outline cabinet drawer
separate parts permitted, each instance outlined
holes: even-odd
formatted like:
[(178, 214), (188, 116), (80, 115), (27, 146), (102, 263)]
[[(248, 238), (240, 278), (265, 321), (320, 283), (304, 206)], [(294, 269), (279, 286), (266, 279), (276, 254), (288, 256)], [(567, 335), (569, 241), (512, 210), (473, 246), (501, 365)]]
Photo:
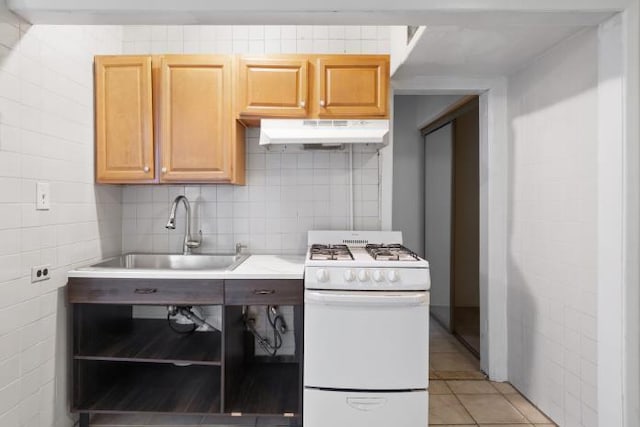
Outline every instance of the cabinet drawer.
[(68, 298), (70, 303), (132, 304), (141, 305), (147, 304), (164, 305), (176, 304), (185, 305), (215, 305), (223, 303), (223, 280), (183, 280), (161, 279), (105, 279), (83, 278), (70, 278), (68, 285)]
[(302, 280), (227, 280), (225, 283), (225, 304), (230, 305), (252, 305), (256, 304), (275, 305), (295, 305), (303, 303), (303, 294), (304, 288)]

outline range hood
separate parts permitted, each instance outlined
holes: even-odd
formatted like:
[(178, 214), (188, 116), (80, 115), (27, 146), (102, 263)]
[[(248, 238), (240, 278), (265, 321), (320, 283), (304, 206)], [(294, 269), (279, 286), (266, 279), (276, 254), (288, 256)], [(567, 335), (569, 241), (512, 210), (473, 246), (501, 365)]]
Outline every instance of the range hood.
[(346, 144), (373, 144), (382, 147), (388, 143), (389, 120), (341, 120), (287, 119), (262, 119), (260, 125), (260, 145), (293, 145), (305, 148), (328, 149), (341, 147)]

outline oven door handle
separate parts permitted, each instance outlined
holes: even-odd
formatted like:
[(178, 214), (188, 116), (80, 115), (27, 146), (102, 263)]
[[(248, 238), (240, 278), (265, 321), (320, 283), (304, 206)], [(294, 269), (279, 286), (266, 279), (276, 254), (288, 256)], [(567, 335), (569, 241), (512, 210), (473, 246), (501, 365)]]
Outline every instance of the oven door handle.
[(347, 397), (346, 401), (349, 406), (360, 411), (372, 411), (377, 409), (387, 403), (387, 399), (382, 397)]
[(429, 305), (429, 296), (428, 292), (377, 292), (363, 291), (341, 292), (315, 291), (306, 291), (304, 299), (306, 304), (313, 304), (343, 306), (364, 306), (387, 307), (411, 307)]

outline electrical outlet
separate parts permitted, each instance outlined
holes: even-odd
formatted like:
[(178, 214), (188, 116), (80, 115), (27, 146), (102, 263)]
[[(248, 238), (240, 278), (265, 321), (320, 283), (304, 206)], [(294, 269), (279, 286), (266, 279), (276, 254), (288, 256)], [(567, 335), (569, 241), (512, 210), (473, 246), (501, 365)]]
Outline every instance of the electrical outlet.
[(49, 265), (42, 265), (38, 266), (32, 267), (31, 272), (31, 282), (33, 283), (51, 279), (50, 278), (51, 270)]

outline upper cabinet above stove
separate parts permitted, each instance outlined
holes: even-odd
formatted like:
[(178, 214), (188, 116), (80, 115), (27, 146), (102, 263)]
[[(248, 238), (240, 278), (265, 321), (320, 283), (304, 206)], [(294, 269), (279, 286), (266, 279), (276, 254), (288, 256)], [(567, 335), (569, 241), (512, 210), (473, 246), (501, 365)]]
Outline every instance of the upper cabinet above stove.
[(307, 57), (293, 56), (264, 56), (262, 57), (239, 57), (238, 62), (238, 89), (237, 93), (240, 113), (241, 117), (290, 117), (301, 118), (309, 116), (309, 65)]
[(389, 66), (389, 56), (331, 56), (317, 58), (317, 65), (318, 116), (324, 118), (382, 118), (388, 116)]
[(238, 91), (239, 119), (249, 125), (258, 125), (261, 118), (383, 118), (388, 117), (389, 66), (389, 55), (266, 55), (264, 56), (243, 56), (238, 59), (237, 87)]

